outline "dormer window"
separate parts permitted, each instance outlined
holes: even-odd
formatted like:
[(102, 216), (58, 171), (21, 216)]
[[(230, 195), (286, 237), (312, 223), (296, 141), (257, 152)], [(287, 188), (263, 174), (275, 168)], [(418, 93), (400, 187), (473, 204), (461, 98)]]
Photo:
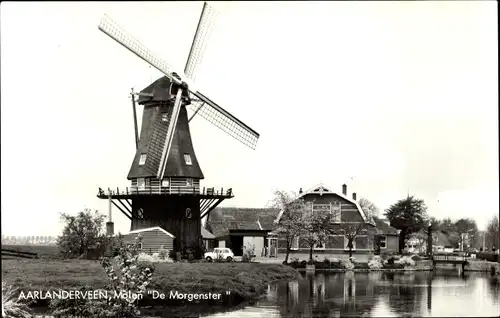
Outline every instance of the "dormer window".
[(139, 161), (139, 165), (144, 165), (146, 161), (147, 156), (148, 155), (144, 153), (140, 155)]
[(190, 187), (191, 186), (193, 185), (193, 181), (192, 178), (187, 178), (186, 181), (186, 186)]
[(168, 120), (168, 113), (162, 113), (162, 122), (167, 122)]
[(191, 159), (190, 154), (184, 154), (184, 158), (186, 165), (192, 165), (192, 163)]

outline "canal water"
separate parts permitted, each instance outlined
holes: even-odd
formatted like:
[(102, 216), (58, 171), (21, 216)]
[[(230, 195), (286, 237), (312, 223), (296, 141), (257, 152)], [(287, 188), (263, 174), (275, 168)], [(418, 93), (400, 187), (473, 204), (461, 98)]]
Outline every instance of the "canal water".
[(298, 282), (287, 282), (270, 285), (265, 298), (252, 305), (236, 311), (215, 314), (207, 316), (212, 318), (233, 317), (340, 317), (348, 316), (361, 317), (455, 317), (459, 316), (500, 317), (500, 305), (499, 296), (500, 286), (499, 277), (484, 273), (465, 272), (462, 276), (455, 270), (437, 270), (433, 272), (417, 272), (395, 273), (382, 272), (360, 273), (318, 273), (311, 275), (305, 275), (305, 280)]
[(469, 317), (500, 317), (500, 277), (488, 273), (466, 272), (462, 275), (455, 269), (437, 269), (433, 272), (404, 272), (396, 273), (382, 272), (360, 273), (327, 273), (303, 274), (304, 279), (300, 281), (283, 282), (270, 285), (266, 295), (255, 303), (241, 306), (225, 312), (220, 309), (207, 306), (188, 306), (174, 310), (167, 308), (162, 308), (149, 313), (144, 317), (170, 317), (245, 318), (262, 317), (271, 318), (330, 317)]

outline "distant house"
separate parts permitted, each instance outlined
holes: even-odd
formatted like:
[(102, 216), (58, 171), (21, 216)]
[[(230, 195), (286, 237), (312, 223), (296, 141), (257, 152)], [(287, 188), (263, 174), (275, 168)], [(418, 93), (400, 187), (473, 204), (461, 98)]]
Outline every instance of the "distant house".
[(206, 223), (205, 228), (215, 236), (215, 243), (214, 247), (227, 247), (231, 248), (235, 256), (241, 256), (243, 252), (243, 246), (255, 246), (255, 255), (260, 256), (264, 255), (269, 244), (268, 234), (272, 229), (274, 225), (273, 223), (279, 213), (278, 209), (260, 208), (216, 207), (210, 214), (209, 218)]
[(127, 244), (135, 244), (137, 236), (140, 234), (142, 238), (139, 248), (145, 252), (150, 254), (154, 253), (158, 253), (160, 248), (164, 245), (164, 248), (170, 251), (173, 249), (173, 244), (174, 236), (170, 233), (160, 227), (150, 227), (152, 228), (147, 228), (131, 231), (123, 235), (124, 243)]
[[(344, 183), (341, 193), (333, 191), (331, 187), (320, 184), (304, 192), (300, 191), (297, 199), (302, 198), (314, 213), (332, 213), (336, 221), (333, 225), (342, 228), (342, 223), (363, 223), (365, 228), (360, 234), (355, 237), (353, 244), (353, 254), (369, 254), (374, 252), (373, 238), (375, 234), (380, 241), (380, 247), (386, 250), (393, 250), (397, 251), (398, 245), (397, 234), (397, 230), (384, 223), (383, 221), (378, 220), (379, 229), (374, 221), (367, 218), (356, 199), (356, 193), (352, 193), (352, 198), (347, 197), (347, 187)], [(329, 236), (327, 240), (315, 246), (313, 251), (316, 256), (327, 257), (334, 257), (339, 254), (344, 254), (348, 253), (348, 239), (343, 235), (336, 235), (334, 236)], [(307, 243), (298, 236), (292, 244), (292, 253), (296, 257), (301, 258), (305, 258), (309, 253), (310, 248)], [(284, 255), (286, 252), (286, 241), (282, 238), (278, 238), (278, 253)], [(276, 224), (282, 216), (282, 211), (276, 220)]]
[[(410, 253), (427, 253), (427, 234), (423, 229), (418, 232), (410, 234), (405, 244), (405, 249)], [(438, 230), (432, 232), (432, 237), (433, 253), (448, 252), (453, 252), (453, 247), (447, 233), (443, 231)]]
[(378, 252), (399, 252), (399, 234), (398, 230), (390, 225), (388, 220), (376, 217), (372, 217), (374, 222), (376, 230), (376, 234), (374, 238), (374, 249)]

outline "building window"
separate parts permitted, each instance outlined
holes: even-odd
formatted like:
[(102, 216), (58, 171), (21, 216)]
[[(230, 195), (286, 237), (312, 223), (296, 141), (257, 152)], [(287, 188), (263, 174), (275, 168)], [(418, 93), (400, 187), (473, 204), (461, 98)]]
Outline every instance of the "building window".
[(321, 241), (319, 242), (318, 243), (314, 245), (314, 250), (325, 250), (325, 246), (324, 242)]
[(333, 221), (335, 223), (340, 223), (341, 221), (341, 203), (337, 201), (332, 203), (331, 209)]
[(137, 247), (138, 249), (142, 249), (143, 245), (142, 247), (142, 243), (137, 243)]
[(292, 240), (291, 249), (292, 250), (298, 250), (299, 246), (299, 238), (298, 236), (296, 237)]
[(169, 179), (166, 179), (162, 180), (162, 184), (161, 182), (162, 187), (169, 187), (170, 183), (169, 184)]
[(145, 178), (138, 178), (137, 181), (137, 185), (138, 189), (143, 190), (145, 189), (146, 185)]
[(162, 122), (167, 122), (168, 120), (168, 113), (164, 112), (166, 113), (162, 113)]
[(186, 165), (192, 165), (192, 163), (191, 159), (190, 154), (184, 154), (184, 158)]
[(147, 156), (148, 155), (144, 153), (140, 155), (139, 161), (139, 165), (144, 165), (146, 161)]
[[(345, 250), (349, 250), (349, 246), (348, 245), (349, 241), (345, 235), (344, 237), (344, 244)], [(355, 237), (352, 241), (352, 250), (355, 250), (356, 248), (356, 246)]]
[(193, 181), (192, 178), (187, 178), (186, 181), (186, 186), (190, 187), (191, 186), (193, 185)]
[(387, 247), (386, 242), (387, 244), (386, 237), (387, 236), (381, 236), (380, 239), (380, 248), (385, 248)]

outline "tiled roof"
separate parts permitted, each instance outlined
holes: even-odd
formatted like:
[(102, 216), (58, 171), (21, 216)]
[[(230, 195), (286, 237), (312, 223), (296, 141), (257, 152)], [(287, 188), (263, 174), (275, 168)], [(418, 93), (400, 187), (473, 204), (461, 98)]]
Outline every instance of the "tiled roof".
[(375, 225), (379, 234), (392, 235), (398, 235), (398, 233), (397, 229), (387, 224), (381, 219), (377, 217), (374, 217), (372, 218), (375, 223)]
[(230, 230), (272, 230), (274, 220), (275, 220), (278, 214), (279, 210), (266, 208), (248, 208), (226, 207), (216, 207), (210, 214), (206, 227), (217, 237), (223, 236), (228, 234)]

